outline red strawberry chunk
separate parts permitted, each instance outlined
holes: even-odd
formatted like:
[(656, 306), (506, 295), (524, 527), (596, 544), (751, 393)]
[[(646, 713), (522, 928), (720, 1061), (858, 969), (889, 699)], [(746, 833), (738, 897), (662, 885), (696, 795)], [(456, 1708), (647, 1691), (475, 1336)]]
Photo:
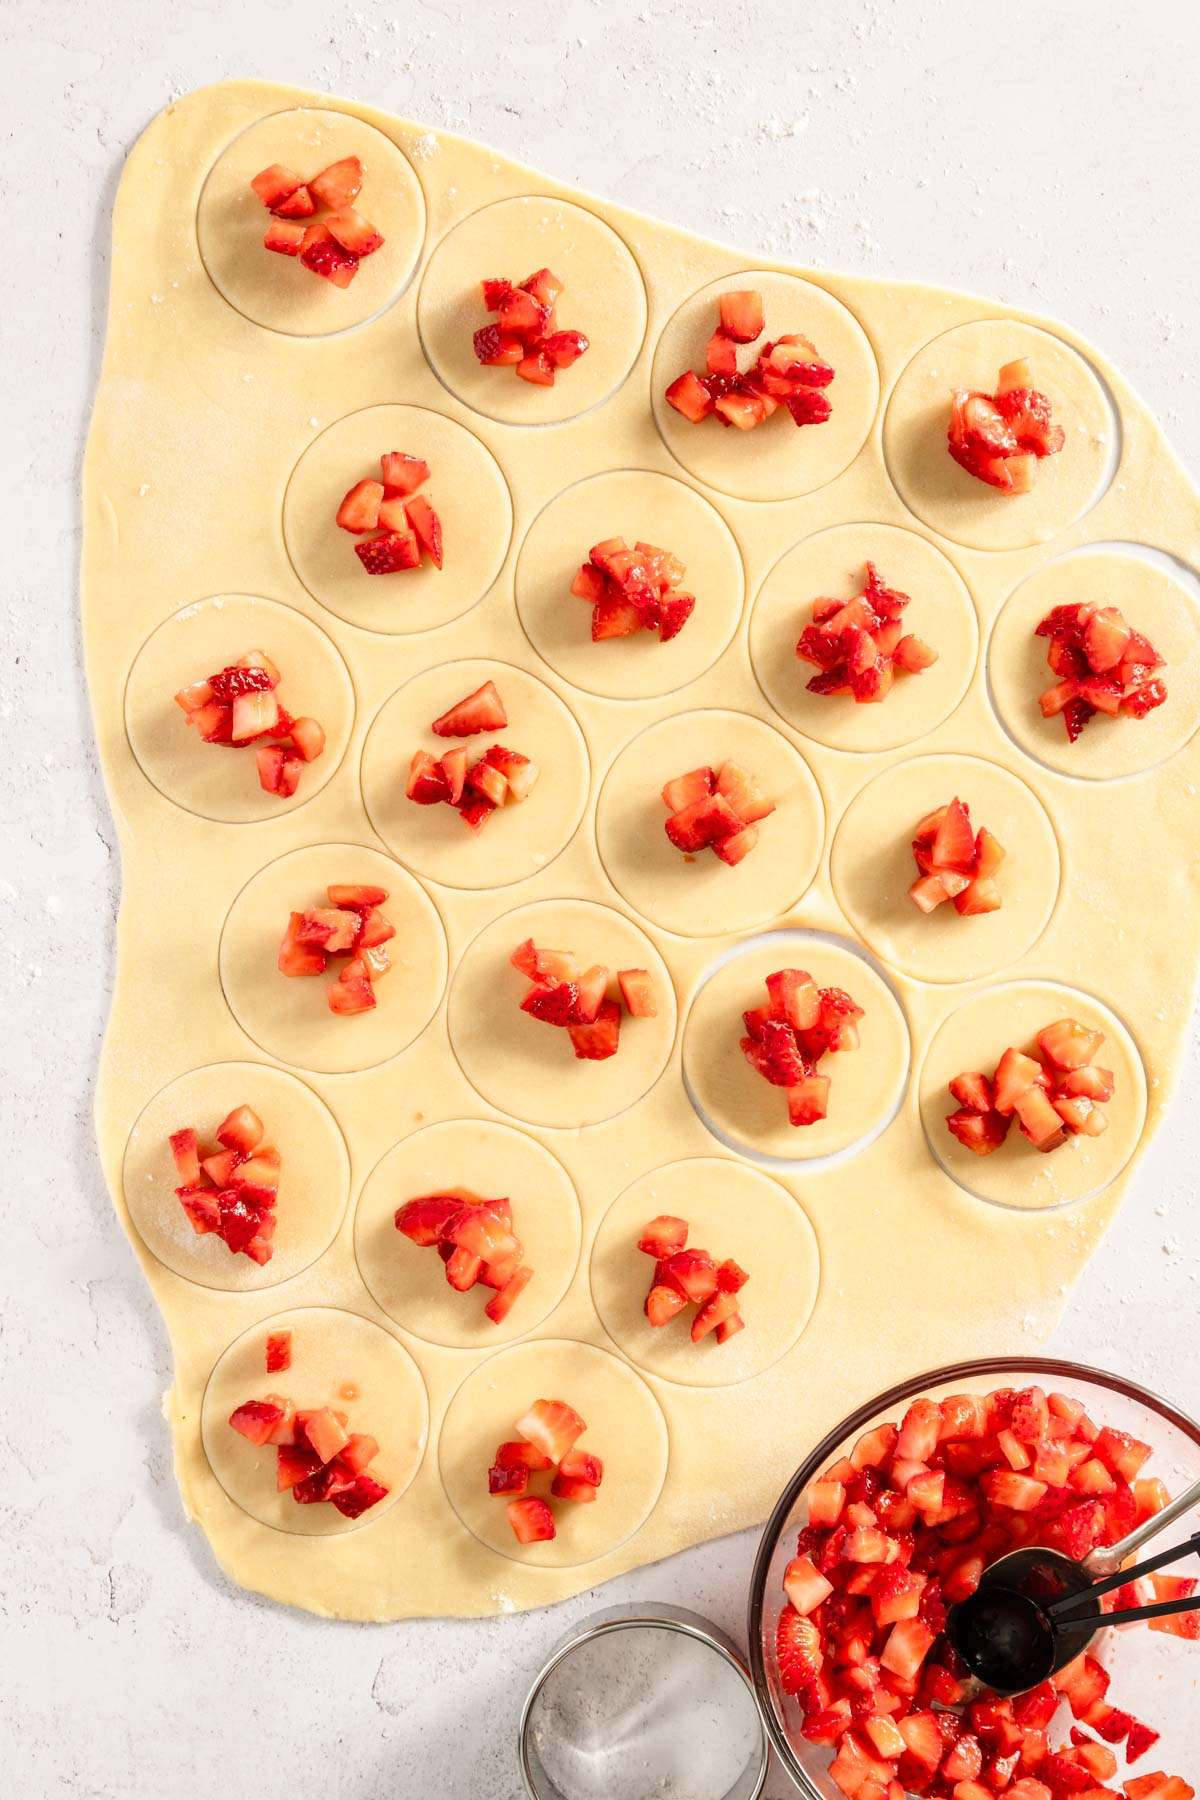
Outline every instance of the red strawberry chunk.
[(516, 1423), (516, 1431), (555, 1465), (560, 1463), (586, 1429), (586, 1423), (575, 1410), (563, 1401), (538, 1399)]
[(568, 1025), (568, 1031), (576, 1058), (590, 1060), (603, 1060), (616, 1054), (619, 1046), (621, 1007), (616, 1001), (604, 999), (593, 1023)]
[(265, 1359), (266, 1373), (285, 1372), (291, 1365), (292, 1343), (292, 1332), (288, 1330), (268, 1334), (266, 1345)]
[(506, 711), (494, 683), (489, 679), (472, 693), (454, 705), (434, 720), (431, 728), (436, 735), (451, 737), (465, 737), (480, 733), (500, 730), (508, 724)]
[(393, 530), (353, 546), (367, 574), (384, 575), (420, 567), (421, 550), (414, 532)]
[(309, 182), (310, 191), (320, 205), (333, 211), (350, 206), (360, 191), (363, 179), (363, 166), (358, 156), (350, 156), (328, 166)]
[(305, 267), (340, 288), (348, 287), (358, 271), (358, 258), (343, 248), (324, 224), (318, 221), (309, 226), (304, 233), (299, 254), (300, 261)]
[(539, 1497), (529, 1496), (507, 1503), (506, 1515), (516, 1538), (522, 1544), (551, 1540), (557, 1535), (553, 1516), (547, 1503)]
[(328, 230), (344, 250), (361, 260), (377, 251), (385, 241), (382, 235), (376, 228), (351, 206), (346, 206), (327, 215), (324, 222)]

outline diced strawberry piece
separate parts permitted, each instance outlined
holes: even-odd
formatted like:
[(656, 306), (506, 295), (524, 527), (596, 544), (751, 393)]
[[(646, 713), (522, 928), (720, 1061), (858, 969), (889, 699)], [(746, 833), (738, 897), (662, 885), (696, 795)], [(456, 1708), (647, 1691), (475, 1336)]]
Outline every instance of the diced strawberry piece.
[(350, 1015), (373, 1009), (377, 1003), (370, 978), (362, 962), (356, 957), (342, 967), (336, 982), (326, 990), (326, 999), (330, 1010), (336, 1014)]
[(313, 949), (304, 944), (301, 939), (305, 915), (294, 911), (289, 918), (289, 923), (278, 954), (278, 969), (284, 974), (290, 976), (310, 976), (322, 973), (326, 966), (326, 956), (321, 950)]
[(382, 575), (418, 568), (421, 561), (421, 550), (414, 532), (392, 530), (354, 546), (356, 553), (368, 575)]
[(727, 802), (740, 819), (747, 825), (754, 824), (775, 811), (775, 802), (764, 794), (755, 777), (733, 762), (724, 762), (716, 774), (716, 790)]
[(604, 1060), (618, 1052), (621, 1009), (616, 1001), (606, 999), (602, 1002), (595, 1022), (569, 1025), (568, 1031), (576, 1058), (590, 1060)]
[(678, 1289), (656, 1282), (648, 1292), (644, 1307), (645, 1316), (652, 1328), (660, 1328), (670, 1323), (687, 1305), (686, 1299)]
[(1043, 1056), (1062, 1070), (1071, 1070), (1090, 1065), (1104, 1042), (1104, 1033), (1084, 1027), (1072, 1019), (1063, 1019), (1045, 1027), (1038, 1033), (1037, 1042)]
[(376, 228), (351, 206), (347, 206), (327, 215), (324, 222), (329, 231), (343, 249), (361, 260), (377, 251), (385, 241), (382, 235)]
[(662, 799), (670, 812), (677, 813), (709, 797), (716, 791), (716, 772), (706, 765), (667, 782), (662, 790)]
[(1009, 426), (1021, 450), (1039, 458), (1059, 452), (1064, 447), (1065, 435), (1061, 428), (1052, 424), (1050, 402), (1045, 394), (1028, 387), (1011, 387), (997, 392), (995, 405)]
[(709, 374), (721, 376), (736, 377), (738, 373), (737, 348), (735, 340), (719, 328), (709, 339), (705, 351), (705, 367)]
[(1036, 1060), (1010, 1047), (1003, 1054), (995, 1072), (995, 1109), (1004, 1116), (1012, 1115), (1017, 1098), (1036, 1083), (1041, 1083), (1043, 1076), (1042, 1067)]
[(518, 1496), (525, 1493), (529, 1479), (529, 1472), (525, 1467), (492, 1465), (488, 1472), (488, 1491), (490, 1495), (506, 1495)]
[(775, 1652), (780, 1684), (785, 1693), (796, 1694), (820, 1673), (823, 1660), (819, 1630), (812, 1621), (802, 1616), (789, 1604), (783, 1609), (777, 1626)]
[(586, 1429), (586, 1423), (574, 1409), (562, 1401), (538, 1399), (516, 1423), (515, 1430), (554, 1464), (560, 1463)]
[(241, 1105), (232, 1110), (220, 1124), (215, 1135), (218, 1141), (228, 1149), (236, 1150), (247, 1156), (261, 1142), (264, 1132), (262, 1121), (249, 1106)]
[(479, 1281), (483, 1267), (482, 1258), (468, 1249), (444, 1243), (441, 1248), (445, 1254), (445, 1274), (448, 1284), (458, 1292), (466, 1292)]
[(554, 369), (564, 369), (575, 363), (589, 349), (589, 339), (579, 330), (563, 330), (551, 333), (543, 339), (541, 348)]
[(519, 1543), (526, 1544), (554, 1539), (556, 1533), (554, 1519), (549, 1507), (545, 1501), (537, 1497), (530, 1496), (509, 1502), (506, 1507), (506, 1516)]
[(431, 729), (437, 735), (447, 737), (467, 737), (478, 733), (498, 731), (508, 724), (506, 711), (493, 681), (488, 680), (472, 693), (448, 709), (433, 722)]
[[(275, 220), (285, 222), (310, 219), (316, 210), (316, 203), (308, 186), (302, 185), (273, 209)], [(301, 227), (301, 249), (304, 241), (304, 227)], [(264, 244), (273, 235), (269, 228)]]
[(522, 289), (531, 295), (543, 308), (552, 308), (564, 289), (564, 283), (548, 268), (541, 268), (520, 284)]
[(293, 257), (298, 257), (302, 248), (305, 232), (303, 226), (274, 218), (265, 232), (263, 242), (268, 251)]
[(182, 1185), (189, 1187), (197, 1185), (200, 1180), (200, 1162), (197, 1137), (194, 1129), (186, 1128), (171, 1134), (169, 1141), (175, 1166)]
[(503, 806), (508, 796), (508, 784), (502, 772), (484, 757), (467, 770), (466, 787), (471, 793), (482, 795), (493, 809)]
[(707, 1250), (683, 1248), (660, 1260), (655, 1281), (662, 1285), (675, 1288), (689, 1304), (704, 1305), (718, 1290), (717, 1267)]
[(343, 249), (323, 223), (317, 222), (306, 228), (299, 253), (300, 260), (305, 267), (340, 288), (348, 288), (358, 271), (358, 259)]
[(659, 604), (659, 632), (660, 642), (666, 643), (677, 636), (693, 613), (695, 606), (695, 596), (677, 592), (666, 595)]
[(525, 288), (512, 288), (500, 298), (497, 310), (499, 327), (503, 332), (517, 337), (527, 344), (541, 339), (545, 331), (548, 309)]
[(603, 1481), (603, 1462), (598, 1456), (574, 1447), (564, 1455), (559, 1465), (559, 1473), (569, 1479), (581, 1481), (597, 1489)]
[(803, 1617), (810, 1615), (835, 1591), (833, 1585), (817, 1568), (807, 1555), (798, 1557), (788, 1564), (783, 1577), (784, 1590), (792, 1607)]
[(932, 866), (936, 870), (952, 869), (967, 875), (974, 875), (976, 862), (975, 836), (968, 810), (956, 796), (945, 809), (929, 850)]
[(665, 392), (666, 401), (693, 424), (701, 423), (713, 409), (713, 398), (696, 374), (689, 370), (672, 382)]
[(896, 666), (906, 672), (916, 674), (933, 665), (938, 659), (938, 652), (918, 637), (910, 634), (900, 637), (893, 654)]
[[(901, 1619), (892, 1627), (880, 1657), (881, 1665), (902, 1678), (910, 1679), (916, 1675), (925, 1657), (935, 1641), (935, 1635), (920, 1618)], [(908, 1748), (913, 1749), (911, 1740)]]
[(787, 1094), (790, 1125), (802, 1127), (815, 1123), (827, 1116), (830, 1085), (829, 1078), (818, 1074), (810, 1074), (789, 1089)]
[(553, 1478), (551, 1492), (554, 1497), (577, 1503), (587, 1504), (596, 1501), (597, 1491), (594, 1485), (572, 1477), (565, 1476), (560, 1472)]
[(692, 1320), (691, 1335), (693, 1342), (700, 1342), (709, 1332), (714, 1331), (739, 1314), (738, 1293), (719, 1289), (705, 1302)]
[(714, 843), (712, 847), (718, 859), (729, 866), (736, 866), (741, 863), (758, 842), (759, 833), (757, 826), (746, 826), (741, 830)]
[(229, 1419), (230, 1426), (252, 1444), (259, 1446), (265, 1445), (284, 1416), (284, 1408), (277, 1403), (262, 1401), (249, 1401), (234, 1410)]
[(266, 208), (272, 211), (303, 185), (301, 177), (283, 165), (275, 163), (262, 170), (252, 178), (249, 185)]
[(985, 1113), (994, 1109), (994, 1088), (987, 1076), (979, 1072), (970, 1072), (957, 1075), (949, 1084), (950, 1092), (960, 1105), (976, 1112)]
[(624, 1005), (631, 1017), (656, 1017), (658, 1011), (656, 994), (653, 979), (647, 970), (641, 969), (619, 970), (617, 978)]
[(441, 522), (438, 515), (423, 496), (417, 496), (407, 502), (404, 509), (407, 520), (421, 547), (438, 569), (443, 567), (443, 539)]
[(1167, 697), (1167, 689), (1161, 680), (1155, 679), (1141, 683), (1124, 696), (1121, 702), (1121, 710), (1137, 718), (1143, 718), (1151, 711), (1164, 703)]
[(763, 423), (767, 415), (764, 400), (755, 394), (739, 390), (719, 395), (714, 402), (715, 410), (724, 422), (743, 431), (749, 431)]
[(277, 1450), (277, 1490), (281, 1492), (295, 1489), (300, 1483), (309, 1479), (318, 1472), (321, 1466), (319, 1460), (311, 1450), (281, 1444)]
[(357, 156), (349, 156), (328, 166), (309, 182), (310, 191), (321, 206), (335, 212), (351, 205), (361, 189), (363, 177), (362, 163)]
[(347, 1518), (356, 1519), (387, 1496), (389, 1490), (367, 1473), (359, 1473), (348, 1486), (340, 1487), (329, 1496), (332, 1505)]
[(597, 642), (632, 636), (642, 628), (642, 616), (638, 607), (616, 594), (610, 593), (597, 602), (593, 610), (591, 631), (592, 641)]
[(378, 481), (367, 479), (358, 481), (347, 493), (340, 504), (336, 517), (336, 523), (343, 529), (351, 533), (360, 534), (375, 530), (379, 523), (379, 508), (384, 496), (384, 485)]
[(473, 335), (473, 347), (477, 360), (486, 366), (518, 366), (526, 355), (521, 338), (501, 330), (498, 325), (488, 325), (475, 331)]
[(742, 822), (724, 797), (719, 794), (712, 794), (673, 814), (666, 820), (664, 828), (669, 839), (677, 848), (686, 853), (693, 853), (739, 833), (742, 829)]
[(1111, 606), (1097, 609), (1089, 615), (1083, 630), (1083, 648), (1088, 663), (1092, 671), (1099, 674), (1114, 670), (1122, 663), (1130, 644), (1131, 632), (1119, 610)]
[(427, 462), (408, 453), (386, 452), (381, 457), (381, 473), (385, 494), (390, 498), (397, 497), (406, 498), (415, 492), (430, 477), (430, 468)]
[(496, 1451), (495, 1464), (501, 1467), (520, 1467), (532, 1473), (541, 1472), (553, 1466), (552, 1460), (528, 1440), (510, 1440), (500, 1445)]
[(516, 363), (516, 373), (518, 377), (534, 385), (553, 386), (555, 379), (555, 368), (549, 357), (543, 349), (539, 348), (529, 352)]
[(533, 1270), (527, 1265), (520, 1265), (486, 1305), (484, 1310), (488, 1318), (495, 1324), (501, 1324), (533, 1276)]
[(761, 293), (751, 290), (734, 290), (721, 295), (719, 303), (721, 330), (736, 343), (743, 344), (752, 342), (761, 335), (764, 327), (764, 313)]

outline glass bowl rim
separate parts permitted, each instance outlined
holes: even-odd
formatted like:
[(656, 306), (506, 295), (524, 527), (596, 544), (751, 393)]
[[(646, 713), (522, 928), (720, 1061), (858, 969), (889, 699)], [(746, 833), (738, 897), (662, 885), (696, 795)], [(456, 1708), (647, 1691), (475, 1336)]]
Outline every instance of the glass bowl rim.
[(881, 1413), (905, 1404), (931, 1388), (993, 1376), (1020, 1375), (1082, 1380), (1140, 1403), (1176, 1428), (1200, 1450), (1200, 1424), (1147, 1387), (1126, 1378), (1073, 1360), (1034, 1356), (994, 1356), (943, 1365), (909, 1377), (855, 1408), (826, 1434), (790, 1478), (765, 1523), (752, 1569), (748, 1610), (748, 1658), (756, 1696), (772, 1746), (783, 1767), (806, 1800), (825, 1800), (798, 1760), (779, 1717), (766, 1673), (762, 1630), (767, 1579), (773, 1555), (793, 1509), (807, 1486), (846, 1440), (859, 1433)]

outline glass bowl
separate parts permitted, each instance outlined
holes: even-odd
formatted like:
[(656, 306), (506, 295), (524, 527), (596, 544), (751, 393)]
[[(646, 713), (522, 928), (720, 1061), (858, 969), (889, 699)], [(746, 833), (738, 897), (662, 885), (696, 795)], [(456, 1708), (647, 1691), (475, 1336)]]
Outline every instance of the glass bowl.
[[(784, 1601), (783, 1572), (796, 1551), (796, 1535), (807, 1519), (806, 1491), (822, 1469), (849, 1452), (857, 1438), (877, 1424), (899, 1420), (913, 1399), (924, 1394), (939, 1400), (951, 1394), (1036, 1385), (1079, 1399), (1094, 1422), (1129, 1432), (1153, 1447), (1143, 1474), (1160, 1478), (1173, 1495), (1200, 1476), (1200, 1426), (1155, 1394), (1118, 1376), (1069, 1362), (1038, 1358), (996, 1358), (951, 1365), (905, 1381), (857, 1409), (816, 1446), (786, 1486), (766, 1525), (753, 1570), (748, 1623), (749, 1657), (758, 1697), (777, 1756), (806, 1800), (846, 1800), (827, 1774), (831, 1748), (806, 1742), (800, 1735), (800, 1708), (780, 1687), (773, 1645)], [(1127, 1771), (1123, 1763), (1111, 1783), (1160, 1770), (1200, 1785), (1200, 1646), (1136, 1625), (1101, 1632), (1089, 1648), (1114, 1674), (1109, 1700), (1158, 1730), (1161, 1739)], [(1196, 1527), (1196, 1518), (1178, 1520), (1144, 1554), (1186, 1538)], [(1052, 1745), (1066, 1737), (1065, 1706), (1050, 1733)], [(1170, 1572), (1197, 1574), (1194, 1557)]]

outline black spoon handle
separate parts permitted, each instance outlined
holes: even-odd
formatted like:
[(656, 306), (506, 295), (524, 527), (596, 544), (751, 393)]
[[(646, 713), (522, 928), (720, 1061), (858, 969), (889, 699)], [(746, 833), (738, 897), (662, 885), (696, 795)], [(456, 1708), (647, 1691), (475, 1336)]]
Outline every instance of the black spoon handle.
[[(1146, 1620), (1200, 1610), (1200, 1594), (1185, 1598), (1158, 1602), (1140, 1607), (1108, 1613), (1098, 1609), (1074, 1614), (1056, 1613), (1055, 1626), (1094, 1624), (1099, 1627)], [(1089, 1596), (1082, 1594), (1075, 1597), (1077, 1603)]]
[(1085, 1597), (1097, 1597), (1127, 1584), (1142, 1575), (1148, 1574), (1194, 1552), (1200, 1553), (1200, 1533), (1196, 1533), (1188, 1540), (1093, 1584), (1085, 1592), (1064, 1596), (1044, 1608), (1047, 1614), (1056, 1620)]

